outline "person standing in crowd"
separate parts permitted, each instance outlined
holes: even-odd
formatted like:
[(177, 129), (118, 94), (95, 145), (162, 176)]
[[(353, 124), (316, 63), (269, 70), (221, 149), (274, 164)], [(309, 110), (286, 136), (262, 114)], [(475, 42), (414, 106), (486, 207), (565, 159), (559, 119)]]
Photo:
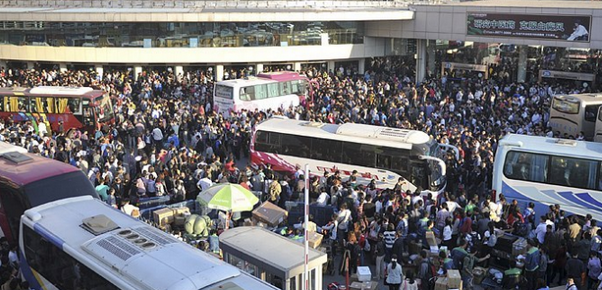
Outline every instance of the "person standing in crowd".
[[(116, 124), (104, 124), (95, 131), (71, 134), (62, 122), (58, 131), (31, 131), (30, 124), (0, 119), (0, 138), (36, 154), (73, 164), (86, 173), (94, 187), (115, 189), (115, 198), (122, 211), (133, 216), (141, 215), (135, 205), (138, 199), (161, 193), (172, 202), (194, 199), (205, 185), (221, 182), (244, 184), (264, 195), (263, 199), (285, 208), (286, 201), (296, 201), (301, 188), (300, 176), (278, 172), (269, 164), (244, 164), (245, 156), (249, 156), (251, 134), (257, 124), (273, 116), (327, 123), (355, 123), (424, 131), (439, 143), (457, 146), (459, 155), (448, 154), (444, 161), (448, 167), (444, 195), (425, 197), (422, 188), (410, 191), (412, 181), (407, 176), (388, 186), (377, 177), (367, 177), (341, 170), (328, 168), (310, 189), (325, 207), (331, 205), (341, 210), (320, 228), (334, 245), (344, 250), (348, 232), (355, 233), (354, 222), (364, 223), (378, 265), (392, 266), (392, 253), (406, 255), (410, 241), (426, 240), (426, 233), (431, 229), (452, 249), (457, 242), (460, 248), (473, 252), (472, 227), (484, 238), (481, 256), (487, 256), (497, 244), (496, 229), (508, 230), (506, 222), (521, 224), (520, 212), (527, 223), (537, 221), (536, 216), (543, 215), (542, 222), (528, 236), (533, 235), (552, 265), (547, 282), (564, 281), (566, 269), (580, 283), (586, 280), (580, 276), (579, 262), (595, 274), (596, 262), (587, 251), (576, 251), (577, 257), (566, 262), (566, 251), (585, 248), (597, 253), (601, 239), (594, 218), (587, 218), (583, 228), (574, 217), (564, 218), (564, 210), (553, 204), (549, 213), (537, 212), (532, 204), (521, 210), (517, 203), (506, 204), (501, 193), (496, 203), (490, 194), (495, 153), (500, 139), (509, 133), (537, 136), (563, 137), (546, 126), (553, 95), (588, 92), (592, 89), (572, 84), (528, 82), (520, 83), (510, 81), (516, 64), (506, 59), (488, 67), (489, 79), (455, 75), (461, 72), (446, 72), (440, 77), (431, 74), (416, 87), (413, 61), (400, 58), (374, 58), (367, 61), (363, 75), (356, 75), (350, 66), (331, 72), (311, 65), (302, 71), (317, 85), (312, 103), (307, 106), (262, 110), (242, 110), (226, 116), (213, 111), (212, 99), (216, 74), (196, 68), (177, 75), (173, 71), (145, 70), (137, 75), (127, 70), (112, 69), (99, 76), (92, 71), (45, 69), (26, 70), (12, 67), (0, 69), (0, 86), (88, 86), (104, 90), (112, 97)], [(539, 265), (533, 273), (525, 272), (533, 288), (541, 272), (543, 260), (536, 264), (531, 254), (527, 270)], [(449, 269), (465, 264), (467, 255), (460, 261), (461, 250), (453, 249)], [(230, 69), (227, 77), (234, 78), (246, 75)], [(467, 82), (455, 83), (452, 77), (466, 77)], [(451, 241), (446, 225), (451, 217)], [(393, 252), (396, 238), (400, 241)], [(465, 248), (463, 240), (471, 240)]]
[(397, 261), (397, 257), (398, 256), (394, 255), (391, 258), (391, 262), (387, 264), (386, 272), (385, 277), (386, 275), (386, 282), (389, 286), (389, 290), (399, 290), (401, 284), (403, 279), (402, 271), (402, 267)]

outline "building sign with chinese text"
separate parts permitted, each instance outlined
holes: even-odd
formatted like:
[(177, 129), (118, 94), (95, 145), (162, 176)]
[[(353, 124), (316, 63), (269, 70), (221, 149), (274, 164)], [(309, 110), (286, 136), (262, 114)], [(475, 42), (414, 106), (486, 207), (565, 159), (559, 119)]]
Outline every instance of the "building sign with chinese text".
[(538, 15), (468, 12), (467, 15), (467, 35), (472, 36), (522, 37), (555, 40), (560, 40), (584, 42), (589, 42), (590, 29), (591, 25), (591, 16), (575, 15)]

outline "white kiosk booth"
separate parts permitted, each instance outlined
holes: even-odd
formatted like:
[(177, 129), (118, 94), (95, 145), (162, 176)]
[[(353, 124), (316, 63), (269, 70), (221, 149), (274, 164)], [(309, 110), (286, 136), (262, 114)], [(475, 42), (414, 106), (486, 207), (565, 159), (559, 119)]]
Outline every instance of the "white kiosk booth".
[[(225, 261), (283, 290), (301, 290), (303, 285), (304, 257), (304, 248), (303, 244), (279, 235), (260, 227), (238, 227), (227, 230), (220, 235), (220, 247), (223, 252)], [(309, 258), (308, 269), (310, 274), (309, 285), (310, 290), (322, 290), (322, 276), (323, 266), (327, 261), (327, 254), (309, 247)]]

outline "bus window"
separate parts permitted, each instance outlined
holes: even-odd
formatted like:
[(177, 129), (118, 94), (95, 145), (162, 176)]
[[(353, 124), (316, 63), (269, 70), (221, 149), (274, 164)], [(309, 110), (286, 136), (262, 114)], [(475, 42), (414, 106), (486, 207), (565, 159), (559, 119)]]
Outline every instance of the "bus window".
[(82, 113), (81, 99), (79, 98), (69, 98), (68, 101), (68, 105), (69, 111), (73, 113), (75, 115), (81, 115)]
[(64, 251), (51, 243), (27, 226), (23, 226), (23, 232), (24, 251), (29, 266), (54, 285), (61, 289), (69, 290), (80, 289), (90, 290), (94, 289), (113, 290), (119, 289), (108, 281), (85, 266), (77, 261)]
[(297, 136), (293, 135), (285, 134), (281, 134), (281, 146), (282, 150), (281, 154), (287, 154), (285, 155), (295, 156), (303, 158), (310, 158), (309, 154), (311, 146), (311, 141), (310, 137)]
[(311, 149), (312, 153), (312, 158), (315, 159), (333, 162), (341, 162), (342, 150), (343, 142), (334, 140), (320, 139), (312, 139), (312, 145)]
[(560, 112), (568, 114), (578, 114), (579, 112), (579, 106), (580, 104), (578, 100), (566, 99), (562, 99), (558, 97), (554, 97), (553, 101), (552, 102), (552, 108)]
[(268, 96), (266, 85), (255, 85), (254, 88), (255, 95), (253, 100), (262, 100), (267, 98)]
[(279, 85), (278, 83), (271, 83), (266, 85), (267, 87), (268, 98), (273, 98), (278, 97), (280, 96)]
[(84, 100), (82, 101), (83, 119), (83, 125), (86, 126), (93, 126), (94, 124), (94, 115), (91, 107), (90, 106), (90, 101), (88, 100)]
[(377, 154), (376, 159), (377, 162), (376, 167), (379, 168), (387, 169), (391, 169), (391, 156), (385, 153), (380, 153), (382, 154)]
[(43, 111), (39, 110), (44, 108), (39, 107), (36, 101), (37, 98), (31, 97), (30, 96), (29, 101), (30, 112), (35, 113), (42, 113)]
[[(28, 110), (28, 102), (27, 97), (17, 97), (11, 96), (13, 97), (5, 97), (5, 99), (6, 111), (11, 112), (27, 112)], [(8, 103), (7, 101), (8, 98)]]
[(281, 84), (280, 82), (281, 88), (281, 90), (283, 95), (287, 95), (291, 94), (290, 91), (290, 83), (288, 82), (282, 82)]
[(555, 184), (562, 185), (568, 185), (568, 173), (567, 162), (565, 158), (561, 157), (551, 157), (551, 165), (550, 182)]
[(216, 85), (215, 90), (215, 96), (219, 98), (229, 99), (233, 99), (233, 88), (228, 86), (220, 85)]
[(411, 168), (412, 173), (410, 177), (410, 182), (415, 185), (416, 185), (417, 188), (420, 187), (426, 188), (424, 183), (427, 179), (426, 179), (424, 163), (420, 162), (421, 163), (415, 163), (411, 164)]
[[(599, 179), (598, 177), (598, 190), (602, 190), (602, 177), (601, 175)], [(599, 165), (598, 171), (602, 176), (602, 161)]]
[(548, 157), (544, 155), (510, 151), (506, 158), (506, 163), (504, 169), (504, 174), (509, 178), (528, 181), (541, 182), (546, 182), (548, 169)]
[(256, 139), (255, 150), (261, 151), (269, 153), (275, 153), (280, 151), (281, 143), (281, 139), (280, 141), (281, 135), (278, 133), (258, 131), (256, 134)]
[(594, 189), (596, 188), (597, 174), (597, 162), (593, 161), (574, 159), (569, 159), (568, 174), (568, 181), (569, 185), (573, 187)]
[(95, 109), (98, 123), (99, 122), (106, 122), (114, 118), (112, 105), (110, 99), (109, 95), (104, 95), (104, 96), (96, 98), (95, 101)]
[(291, 92), (292, 94), (296, 94), (298, 95), (302, 93), (303, 89), (302, 90), (303, 85), (303, 81), (298, 80), (295, 80), (291, 81)]
[(362, 144), (347, 142), (343, 142), (342, 157), (342, 162), (348, 164), (369, 167), (375, 167), (375, 161), (376, 155), (374, 146), (370, 145)]
[(72, 113), (72, 111), (69, 111), (68, 102), (68, 98), (62, 98), (56, 97), (58, 98), (55, 98), (55, 106), (56, 112), (54, 113)]
[(253, 87), (241, 87), (239, 93), (239, 100), (244, 101), (249, 101), (252, 99), (250, 94), (248, 92), (253, 90)]
[(600, 105), (589, 105), (585, 107), (585, 115), (584, 117), (585, 121), (594, 122), (596, 121), (596, 116), (598, 112)]

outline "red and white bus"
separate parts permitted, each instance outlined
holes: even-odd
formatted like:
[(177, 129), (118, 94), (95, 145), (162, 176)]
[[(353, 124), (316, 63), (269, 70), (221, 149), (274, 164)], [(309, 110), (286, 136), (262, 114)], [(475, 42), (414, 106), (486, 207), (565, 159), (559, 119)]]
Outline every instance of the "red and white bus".
[(88, 195), (99, 198), (91, 183), (83, 172), (74, 166), (51, 159), (28, 153), (26, 149), (0, 141), (0, 227), (1, 231), (0, 236), (4, 236), (11, 242), (16, 242), (18, 235), (20, 217), (26, 209), (64, 198)]
[(252, 111), (256, 109), (261, 110), (287, 108), (291, 106), (297, 106), (305, 100), (308, 95), (308, 78), (295, 72), (285, 71), (280, 72), (266, 73), (260, 73), (255, 77), (251, 77), (240, 79), (220, 81), (215, 84), (213, 96), (213, 110), (218, 113), (228, 116), (231, 111), (238, 112), (244, 109)]
[(409, 181), (403, 189), (414, 191), (419, 188), (423, 193), (431, 192), (435, 196), (444, 190), (446, 183), (446, 163), (442, 160), (444, 149), (424, 132), (369, 125), (348, 123), (339, 125), (278, 118), (271, 118), (257, 125), (255, 129), (250, 147), (252, 162), (256, 164), (271, 164), (275, 171), (295, 173), (297, 166), (310, 165), (310, 172), (320, 176), (326, 171), (339, 171), (342, 176), (349, 175), (356, 169), (359, 174), (357, 180), (358, 184), (366, 184), (375, 179), (379, 188), (392, 188), (401, 176)]
[(106, 124), (113, 124), (115, 120), (112, 104), (108, 93), (87, 87), (59, 87), (41, 86), (33, 88), (20, 88), (16, 87), (6, 88), (0, 88), (0, 118), (13, 120), (17, 122), (31, 121), (37, 133), (37, 124), (42, 120), (46, 125), (48, 132), (59, 130), (59, 121), (63, 121), (63, 126), (65, 131), (73, 128), (93, 132)]

